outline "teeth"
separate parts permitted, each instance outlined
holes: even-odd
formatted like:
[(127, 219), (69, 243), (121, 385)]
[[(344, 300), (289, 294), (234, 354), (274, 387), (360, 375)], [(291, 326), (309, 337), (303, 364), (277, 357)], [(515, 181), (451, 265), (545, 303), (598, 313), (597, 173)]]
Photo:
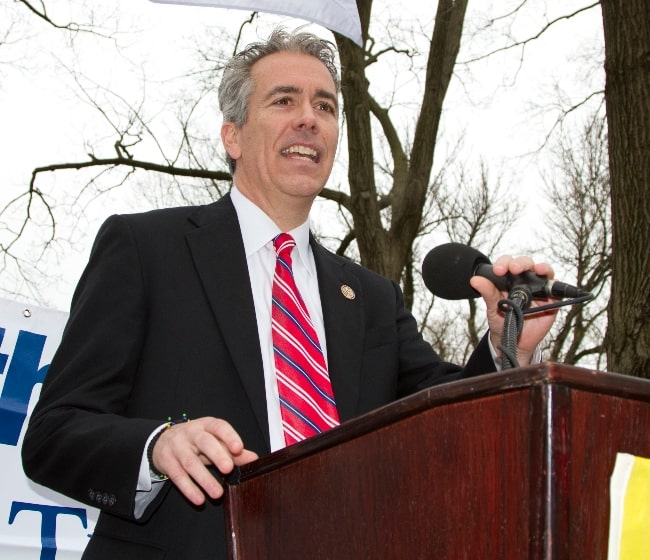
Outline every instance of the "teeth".
[(298, 145), (292, 146), (282, 152), (286, 155), (289, 154), (296, 154), (307, 157), (315, 161), (318, 155), (316, 151), (312, 149), (305, 146)]

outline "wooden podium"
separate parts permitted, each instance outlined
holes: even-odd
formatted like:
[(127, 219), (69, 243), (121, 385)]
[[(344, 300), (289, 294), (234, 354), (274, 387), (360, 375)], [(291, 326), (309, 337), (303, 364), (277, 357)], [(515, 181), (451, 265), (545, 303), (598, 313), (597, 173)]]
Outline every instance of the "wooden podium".
[(618, 451), (650, 457), (650, 381), (555, 364), (543, 364), (451, 383), (428, 389), (350, 421), (331, 431), (247, 465), (226, 488), (227, 531), (231, 538), (230, 560), (290, 560), (537, 559), (606, 560), (609, 530), (609, 483)]

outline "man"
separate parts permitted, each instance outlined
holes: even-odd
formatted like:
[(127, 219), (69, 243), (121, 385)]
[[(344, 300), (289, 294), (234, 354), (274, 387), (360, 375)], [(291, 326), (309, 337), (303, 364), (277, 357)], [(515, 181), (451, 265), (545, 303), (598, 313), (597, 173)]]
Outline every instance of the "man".
[[(227, 555), (219, 475), (286, 445), (275, 368), (272, 299), (275, 254), (272, 241), (282, 232), (290, 232), (297, 242), (292, 252), (293, 273), (325, 355), (338, 417), (342, 422), (432, 384), (496, 370), (492, 350), (499, 346), (503, 320), (496, 307), (503, 295), (485, 278), (472, 278), (472, 285), (486, 300), (490, 334), (475, 351), (465, 369), (442, 362), (421, 336), (396, 284), (325, 250), (309, 235), (309, 211), (332, 171), (339, 131), (338, 80), (331, 44), (307, 33), (289, 34), (279, 29), (266, 42), (250, 46), (227, 65), (219, 92), (224, 121), (220, 134), (233, 170), (234, 190), (218, 202), (204, 207), (167, 209), (138, 215), (110, 217), (101, 229), (73, 299), (69, 320), (23, 442), (23, 463), (28, 477), (103, 510), (83, 558), (92, 559), (225, 559)], [(552, 314), (528, 318), (519, 341), (519, 363), (529, 363), (532, 353), (553, 322)], [(532, 269), (539, 274), (553, 274), (550, 267), (525, 258), (502, 257), (494, 263), (496, 275)]]

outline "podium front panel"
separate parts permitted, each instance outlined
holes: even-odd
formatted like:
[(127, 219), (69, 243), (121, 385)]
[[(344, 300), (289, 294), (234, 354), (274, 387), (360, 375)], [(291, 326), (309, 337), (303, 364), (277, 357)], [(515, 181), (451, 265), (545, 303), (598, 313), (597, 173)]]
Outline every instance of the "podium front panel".
[(609, 480), (617, 451), (650, 456), (650, 385), (624, 381), (625, 389), (620, 391), (621, 377), (546, 364), (540, 367), (490, 375), (433, 388), (348, 423), (328, 433), (267, 457), (242, 470), (241, 480), (227, 487), (227, 514), (232, 560), (283, 559), (289, 560), (428, 559), (606, 559), (609, 515)]

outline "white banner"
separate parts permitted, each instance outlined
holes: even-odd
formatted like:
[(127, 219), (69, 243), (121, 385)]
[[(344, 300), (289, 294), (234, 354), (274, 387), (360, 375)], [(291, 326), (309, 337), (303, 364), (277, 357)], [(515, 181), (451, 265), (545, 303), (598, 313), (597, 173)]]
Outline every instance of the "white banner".
[(0, 558), (8, 560), (79, 560), (96, 523), (98, 511), (30, 482), (23, 473), (20, 452), (28, 417), (40, 393), (40, 388), (55, 350), (59, 343), (68, 313), (40, 308), (0, 299), (0, 554)]
[(362, 47), (361, 26), (356, 0), (285, 0), (281, 1), (275, 0), (227, 0), (223, 1), (207, 0), (150, 0), (157, 3), (179, 4), (259, 11), (296, 17), (315, 23), (347, 37)]

